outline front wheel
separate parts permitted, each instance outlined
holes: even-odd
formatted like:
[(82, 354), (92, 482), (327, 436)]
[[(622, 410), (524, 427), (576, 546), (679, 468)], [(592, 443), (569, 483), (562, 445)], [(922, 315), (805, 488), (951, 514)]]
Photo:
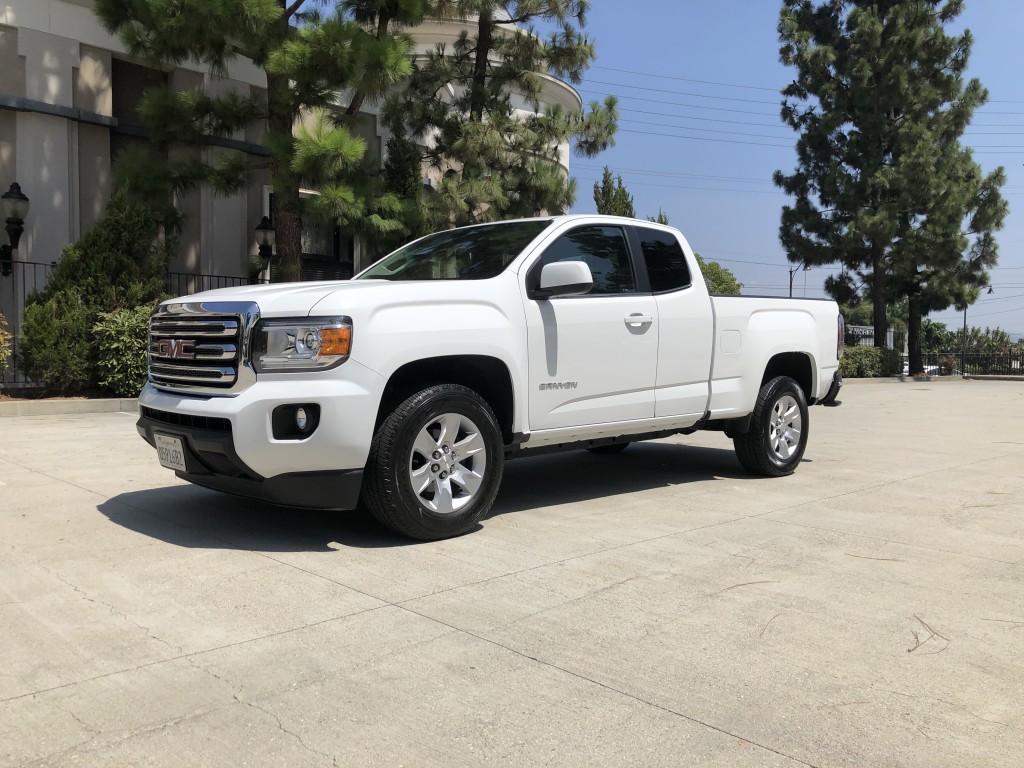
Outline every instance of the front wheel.
[(364, 479), (363, 498), (376, 520), (400, 533), (420, 540), (436, 540), (459, 535), (471, 530), (489, 510), (497, 493), (503, 470), (503, 448), (500, 430), (491, 408), (476, 392), (460, 385), (442, 384), (429, 387), (407, 398), (382, 422), (374, 437)]
[(808, 409), (803, 391), (793, 379), (783, 376), (772, 378), (762, 386), (755, 404), (749, 429), (746, 434), (736, 434), (733, 439), (737, 457), (744, 468), (755, 474), (776, 477), (792, 474), (802, 459), (808, 439)]

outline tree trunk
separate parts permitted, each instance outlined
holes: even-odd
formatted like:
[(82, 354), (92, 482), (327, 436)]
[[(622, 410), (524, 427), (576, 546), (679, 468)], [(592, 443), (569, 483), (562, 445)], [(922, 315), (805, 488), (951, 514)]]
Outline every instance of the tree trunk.
[(887, 307), (886, 286), (887, 284), (884, 260), (884, 255), (881, 248), (873, 245), (872, 252), (872, 294), (873, 310), (874, 344), (875, 348), (886, 348), (887, 325), (886, 311)]
[[(273, 282), (285, 282), (300, 279), (302, 250), (301, 245), (302, 221), (299, 197), (299, 181), (293, 174), (289, 165), (291, 153), (273, 152), (271, 159), (271, 172), (274, 184), (274, 194), (271, 214), (276, 234), (275, 260), (271, 273)], [(289, 84), (286, 76), (267, 74), (268, 100), (268, 133), (291, 138), (296, 115), (291, 107)]]
[(920, 298), (915, 295), (908, 298), (908, 325), (907, 330), (908, 344), (909, 374), (914, 375), (924, 372), (921, 336), (922, 315)]
[(490, 12), (480, 11), (478, 22), (478, 32), (473, 73), (471, 85), (470, 121), (475, 122), (482, 122), (483, 118), (484, 106), (486, 102), (486, 84), (488, 57), (493, 44), (493, 27), (492, 18)]

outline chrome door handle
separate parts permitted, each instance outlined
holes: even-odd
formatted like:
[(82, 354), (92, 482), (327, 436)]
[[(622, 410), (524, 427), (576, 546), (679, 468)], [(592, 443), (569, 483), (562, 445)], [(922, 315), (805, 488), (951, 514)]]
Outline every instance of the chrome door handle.
[(636, 313), (625, 316), (624, 320), (625, 324), (630, 326), (635, 325), (644, 325), (653, 323), (653, 317), (649, 315), (645, 315)]

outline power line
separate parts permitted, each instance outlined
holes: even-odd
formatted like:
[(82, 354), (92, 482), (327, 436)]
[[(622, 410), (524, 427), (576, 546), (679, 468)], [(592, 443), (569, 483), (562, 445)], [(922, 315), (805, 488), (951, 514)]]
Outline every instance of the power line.
[(1024, 294), (1017, 294), (1009, 296), (1001, 296), (990, 298), (979, 299), (975, 304), (1009, 301), (1024, 298)]
[[(683, 126), (655, 122), (625, 119), (620, 119), (619, 123), (625, 123), (654, 126), (655, 127), (676, 128), (691, 131), (697, 131), (759, 138), (782, 139), (783, 137), (764, 134), (731, 131)], [(1024, 145), (996, 145), (968, 144), (968, 146), (978, 149), (1024, 149)], [(1024, 133), (1006, 134), (1024, 136)]]
[[(589, 68), (600, 70), (650, 77), (702, 84), (753, 90), (760, 90), (780, 93), (782, 88), (774, 87), (760, 86), (694, 79), (678, 76), (624, 69), (594, 65)], [(1024, 104), (1024, 100), (989, 99), (987, 103), (1007, 103)]]
[[(642, 101), (669, 106), (677, 106), (687, 108), (722, 111), (759, 116), (767, 116), (776, 117), (776, 114), (746, 110), (726, 109), (711, 107), (704, 105), (694, 105), (661, 100), (615, 94), (581, 88), (581, 92), (588, 92), (598, 96), (614, 95), (620, 98)], [(685, 120), (695, 120), (754, 126), (759, 127), (776, 127), (781, 129), (792, 130), (790, 126), (780, 122), (770, 124), (745, 121), (735, 121), (688, 115), (683, 115), (635, 109), (626, 107), (619, 107), (619, 111), (670, 117)], [(1024, 123), (991, 124), (987, 123), (973, 123), (964, 132), (979, 135), (1024, 135), (1024, 131), (1020, 132), (975, 132), (974, 128), (1024, 128)]]
[(620, 119), (619, 123), (626, 123), (687, 130), (715, 133), (726, 135), (732, 135), (781, 140), (783, 137), (764, 134), (749, 133), (723, 130), (719, 129), (701, 128), (668, 124), (646, 121), (624, 119)]
[(756, 142), (739, 140), (717, 139), (706, 137), (689, 136), (678, 134), (670, 134), (630, 129), (621, 129), (617, 132), (663, 137), (701, 141), (720, 143), (741, 144), (746, 145), (763, 146), (792, 149), (793, 144), (775, 144), (764, 142)]
[(698, 98), (760, 104), (767, 104), (776, 105), (780, 103), (776, 100), (772, 101), (708, 95), (690, 92), (656, 88), (631, 84), (627, 84), (604, 81), (600, 80), (588, 79), (587, 82), (596, 84), (621, 88), (636, 89), (658, 93), (663, 93)]
[(620, 107), (620, 112), (668, 117), (672, 117), (677, 119), (691, 121), (712, 122), (737, 125), (745, 125), (755, 127), (762, 127), (783, 129), (792, 132), (790, 127), (780, 122), (771, 124), (738, 120), (732, 120), (717, 118), (702, 117), (635, 109)]
[[(626, 133), (691, 140), (759, 146), (763, 146), (792, 149), (795, 144), (779, 144), (763, 142), (723, 139), (656, 132), (631, 129), (619, 129), (618, 133)], [(967, 145), (978, 155), (1015, 155), (1024, 154), (1024, 145)], [(757, 136), (756, 134), (738, 134), (742, 135)], [(688, 131), (697, 129), (683, 128)], [(775, 138), (766, 135), (765, 138)], [(639, 122), (637, 121), (622, 121), (626, 122)], [(1010, 194), (1020, 194), (1011, 192)]]
[[(673, 177), (682, 177), (708, 180), (771, 184), (773, 183), (770, 179), (751, 177), (738, 177), (696, 174), (681, 172), (659, 171), (647, 169), (617, 167), (613, 170), (617, 176), (620, 172), (639, 173), (637, 174)], [(576, 163), (573, 167), (589, 170), (603, 170), (604, 166), (590, 165), (583, 163)]]
[[(783, 195), (786, 194), (780, 190), (762, 190), (740, 189), (711, 188), (698, 186), (661, 184), (650, 182), (630, 181), (630, 185), (655, 187), (662, 188), (703, 191), (724, 192), (736, 194), (760, 194)], [(601, 179), (579, 176), (573, 175), (581, 181), (599, 183)]]
[(971, 318), (987, 317), (992, 316), (1011, 313), (1016, 312), (1024, 311), (1024, 305), (1022, 305), (1011, 309), (1001, 310), (996, 312), (992, 312), (977, 314), (970, 315)]
[[(775, 117), (775, 114), (754, 111), (668, 101), (628, 95), (616, 94), (584, 88), (580, 88), (580, 93), (588, 93), (598, 96), (604, 96), (613, 95), (619, 98), (634, 101), (639, 101), (661, 105), (720, 112), (758, 116)], [(1024, 146), (1012, 145), (978, 145), (976, 154), (1024, 154)], [(678, 115), (679, 119), (689, 120), (700, 119), (708, 120), (711, 118), (703, 118)], [(994, 112), (988, 114), (1007, 114), (1024, 115), (1024, 112), (1004, 112), (998, 113)], [(1002, 126), (985, 124), (985, 127), (1024, 127), (1024, 125)], [(623, 111), (641, 111), (623, 108)], [(766, 124), (761, 127), (770, 127)]]
[(590, 93), (599, 96), (615, 96), (619, 98), (637, 101), (651, 102), (659, 104), (715, 111), (764, 116), (772, 117), (776, 117), (778, 113), (767, 113), (736, 109), (665, 101), (665, 100), (654, 99), (595, 90), (582, 87), (578, 90), (582, 93)]
[(762, 86), (746, 85), (693, 79), (677, 76), (608, 67), (595, 65), (590, 68), (594, 69), (666, 79), (703, 84), (754, 90), (761, 90), (779, 92), (780, 88), (771, 88)]

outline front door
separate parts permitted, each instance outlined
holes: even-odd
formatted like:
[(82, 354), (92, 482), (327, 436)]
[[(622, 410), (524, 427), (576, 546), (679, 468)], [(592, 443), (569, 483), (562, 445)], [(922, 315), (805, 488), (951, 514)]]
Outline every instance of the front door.
[(541, 266), (554, 261), (579, 260), (589, 264), (595, 286), (586, 295), (538, 300), (525, 298), (528, 333), (529, 363), (529, 414), (531, 431), (649, 418), (654, 417), (654, 387), (657, 371), (658, 331), (657, 304), (651, 293), (639, 293), (636, 272), (623, 227), (604, 225), (582, 225), (567, 232), (550, 245), (528, 269), (525, 280), (528, 288), (538, 282)]

